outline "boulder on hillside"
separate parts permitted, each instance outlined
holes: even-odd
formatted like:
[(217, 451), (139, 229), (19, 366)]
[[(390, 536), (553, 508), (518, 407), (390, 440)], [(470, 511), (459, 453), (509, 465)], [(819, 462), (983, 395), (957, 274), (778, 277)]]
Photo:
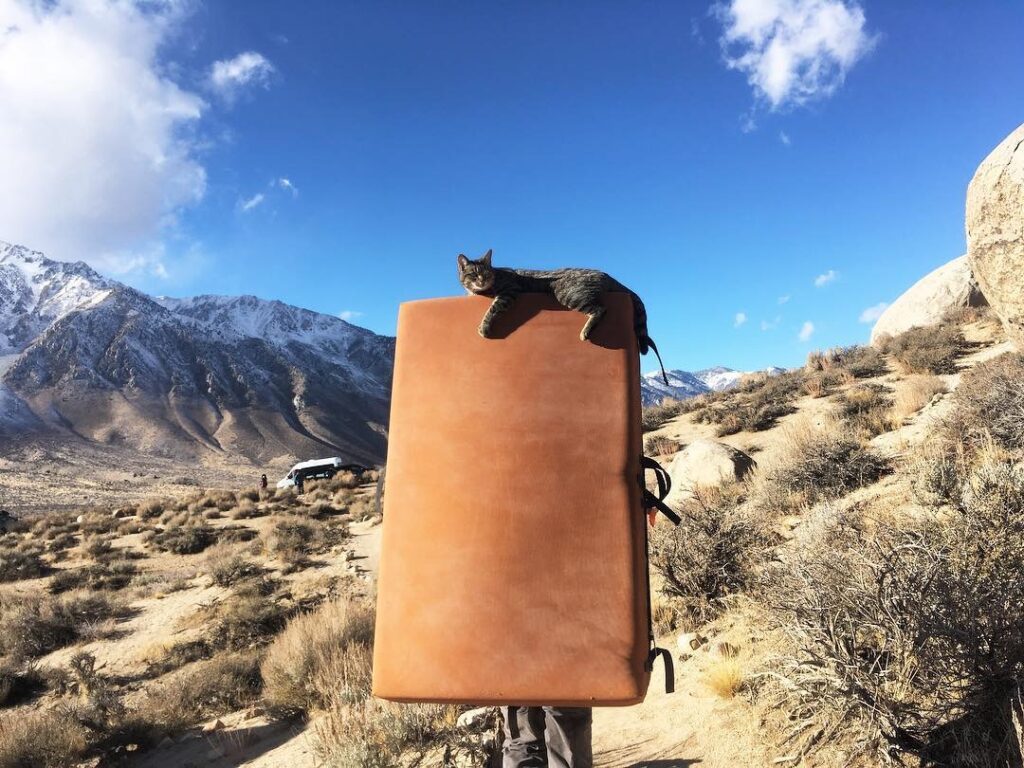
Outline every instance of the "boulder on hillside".
[(991, 152), (978, 168), (968, 187), (966, 206), (966, 225), (970, 265), (991, 305), (1002, 321), (1008, 335), (1020, 351), (1024, 349), (1024, 125), (1021, 125)]
[(699, 439), (689, 444), (675, 456), (669, 468), (672, 486), (667, 502), (671, 506), (686, 500), (696, 486), (715, 487), (742, 479), (756, 466), (756, 462), (746, 453), (726, 444), (707, 439)]
[(884, 311), (875, 324), (871, 333), (871, 344), (876, 343), (882, 336), (896, 336), (914, 327), (922, 327), (939, 324), (949, 311), (970, 306), (986, 306), (986, 298), (971, 270), (967, 256), (961, 256), (936, 269), (921, 279), (906, 291)]

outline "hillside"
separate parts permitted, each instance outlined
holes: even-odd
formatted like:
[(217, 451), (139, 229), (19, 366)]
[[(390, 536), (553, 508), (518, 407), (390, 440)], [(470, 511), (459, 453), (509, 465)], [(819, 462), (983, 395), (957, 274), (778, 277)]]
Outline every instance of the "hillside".
[(231, 456), (257, 461), (336, 453), (369, 464), (383, 460), (394, 341), (330, 316), (250, 296), (235, 297), (155, 298), (103, 277), (82, 263), (66, 264), (18, 246), (0, 244), (0, 434), (12, 440), (59, 438), (60, 445), (79, 441), (191, 464)]

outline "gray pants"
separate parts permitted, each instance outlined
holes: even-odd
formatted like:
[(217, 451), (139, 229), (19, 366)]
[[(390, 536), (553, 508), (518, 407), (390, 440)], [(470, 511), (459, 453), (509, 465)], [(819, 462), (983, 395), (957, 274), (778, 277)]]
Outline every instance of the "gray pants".
[(592, 768), (593, 764), (591, 739), (592, 713), (591, 708), (545, 707), (504, 707), (503, 711), (504, 727), (503, 768)]

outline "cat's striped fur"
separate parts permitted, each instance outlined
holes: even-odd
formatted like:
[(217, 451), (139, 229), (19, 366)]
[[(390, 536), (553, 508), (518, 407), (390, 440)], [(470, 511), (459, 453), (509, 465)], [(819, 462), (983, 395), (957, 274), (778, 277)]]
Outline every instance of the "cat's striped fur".
[(492, 266), (492, 250), (479, 259), (473, 261), (461, 253), (458, 257), (459, 279), (464, 288), (470, 293), (494, 298), (479, 326), (480, 336), (489, 337), (494, 317), (510, 308), (519, 294), (533, 292), (551, 294), (564, 307), (587, 314), (587, 319), (580, 333), (581, 340), (586, 340), (595, 326), (606, 312), (601, 295), (606, 292), (627, 293), (631, 297), (634, 309), (634, 326), (641, 355), (653, 348), (661, 366), (663, 379), (668, 383), (657, 347), (648, 335), (646, 310), (639, 296), (607, 274), (598, 270), (575, 268), (552, 270), (519, 270)]

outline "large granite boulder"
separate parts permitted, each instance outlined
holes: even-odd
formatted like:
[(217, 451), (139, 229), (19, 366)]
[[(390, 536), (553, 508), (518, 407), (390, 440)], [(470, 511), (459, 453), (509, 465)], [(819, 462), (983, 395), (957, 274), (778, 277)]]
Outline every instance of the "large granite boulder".
[(884, 336), (896, 336), (914, 327), (922, 327), (939, 324), (949, 311), (970, 306), (985, 306), (986, 300), (972, 272), (966, 256), (962, 256), (945, 264), (922, 278), (905, 292), (885, 310), (876, 322), (871, 333), (871, 343), (875, 343)]
[(968, 187), (966, 206), (966, 225), (970, 265), (987, 299), (1004, 324), (1009, 337), (1020, 350), (1024, 350), (1024, 125), (1021, 125), (991, 152), (978, 168)]
[(675, 456), (669, 468), (672, 485), (668, 500), (670, 506), (680, 503), (690, 497), (695, 487), (715, 487), (742, 479), (756, 466), (754, 460), (744, 452), (723, 443), (707, 439), (698, 439), (688, 445)]

